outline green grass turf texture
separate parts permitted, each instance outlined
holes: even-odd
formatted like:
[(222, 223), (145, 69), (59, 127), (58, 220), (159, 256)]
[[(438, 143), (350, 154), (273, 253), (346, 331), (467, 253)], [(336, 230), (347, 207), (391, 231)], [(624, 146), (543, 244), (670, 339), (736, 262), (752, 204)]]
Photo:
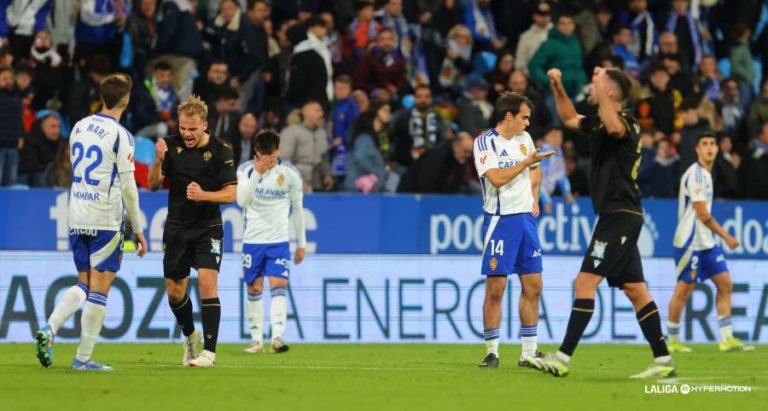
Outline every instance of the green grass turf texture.
[[(768, 346), (760, 346), (752, 353), (718, 353), (716, 345), (692, 345), (694, 353), (674, 355), (679, 371), (678, 384), (719, 384), (752, 386), (754, 391), (747, 393), (647, 394), (645, 390), (659, 383), (653, 380), (632, 380), (627, 377), (644, 369), (651, 361), (649, 347), (642, 345), (581, 345), (574, 356), (570, 377), (558, 378), (529, 369), (518, 368), (519, 345), (501, 345), (501, 368), (494, 370), (479, 369), (477, 365), (485, 354), (484, 345), (390, 344), (386, 345), (356, 344), (294, 344), (288, 353), (278, 355), (267, 352), (255, 355), (242, 353), (244, 345), (222, 344), (217, 351), (217, 366), (212, 369), (192, 369), (180, 366), (182, 344), (97, 344), (94, 359), (115, 366), (114, 373), (85, 373), (69, 371), (69, 366), (76, 349), (75, 344), (56, 344), (53, 369), (43, 369), (36, 360), (33, 344), (0, 344), (0, 409), (5, 410), (246, 410), (458, 410), (604, 410), (617, 411), (640, 410), (744, 410), (763, 409), (768, 403)], [(555, 346), (543, 346), (542, 350), (555, 350)]]

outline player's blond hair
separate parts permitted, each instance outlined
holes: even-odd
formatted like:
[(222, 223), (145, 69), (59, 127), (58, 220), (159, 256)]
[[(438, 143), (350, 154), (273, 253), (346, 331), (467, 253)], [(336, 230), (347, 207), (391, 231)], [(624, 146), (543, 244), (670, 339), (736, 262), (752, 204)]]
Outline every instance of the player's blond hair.
[(207, 121), (208, 109), (206, 104), (199, 96), (191, 95), (186, 101), (179, 105), (178, 110), (179, 115), (184, 115), (188, 117), (198, 115), (203, 121)]

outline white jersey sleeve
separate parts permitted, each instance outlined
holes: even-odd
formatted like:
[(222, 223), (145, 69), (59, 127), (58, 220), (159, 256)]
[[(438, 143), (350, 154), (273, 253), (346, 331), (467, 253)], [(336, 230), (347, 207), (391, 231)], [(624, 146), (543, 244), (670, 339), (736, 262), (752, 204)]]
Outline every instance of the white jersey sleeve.
[(117, 132), (117, 142), (118, 150), (116, 154), (117, 156), (117, 167), (118, 173), (135, 172), (135, 167), (134, 160), (135, 144), (133, 136), (126, 130), (118, 127)]
[(294, 172), (292, 173), (287, 173), (289, 184), (289, 197), (291, 205), (291, 217), (297, 236), (297, 246), (300, 248), (306, 248), (306, 229), (303, 210), (303, 180), (298, 172)]
[(487, 171), (494, 168), (499, 169), (499, 158), (492, 145), (491, 140), (495, 134), (488, 132), (484, 132), (477, 137), (474, 142), (474, 156), (475, 166), (480, 177), (483, 177)]
[(711, 230), (699, 219), (692, 204), (704, 202), (707, 210), (711, 211), (713, 196), (713, 184), (711, 174), (697, 163), (695, 163), (685, 171), (681, 179), (679, 196), (678, 221), (673, 241), (674, 248), (683, 249), (689, 249), (695, 251), (711, 249), (716, 244)]

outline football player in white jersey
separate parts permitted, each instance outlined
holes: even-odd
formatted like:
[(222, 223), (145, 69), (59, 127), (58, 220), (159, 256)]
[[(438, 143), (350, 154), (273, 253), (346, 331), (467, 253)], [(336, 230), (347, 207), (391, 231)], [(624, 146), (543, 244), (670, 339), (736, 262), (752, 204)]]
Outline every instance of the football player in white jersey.
[(690, 348), (681, 343), (679, 336), (681, 315), (687, 300), (690, 296), (697, 281), (702, 282), (710, 278), (717, 288), (716, 305), (720, 334), (719, 350), (723, 352), (738, 351), (752, 351), (754, 347), (746, 345), (733, 336), (733, 328), (731, 322), (731, 298), (733, 285), (722, 250), (715, 242), (713, 232), (722, 238), (730, 249), (739, 248), (739, 242), (724, 229), (711, 215), (713, 192), (713, 184), (711, 172), (718, 150), (717, 140), (713, 134), (706, 133), (699, 136), (695, 149), (699, 160), (685, 171), (680, 181), (678, 223), (674, 238), (674, 259), (676, 266), (677, 284), (669, 305), (668, 332), (669, 352), (691, 352)]
[(261, 131), (254, 139), (254, 159), (240, 165), (238, 169), (237, 204), (244, 209), (246, 225), (244, 235), (242, 258), (244, 280), (248, 288), (247, 312), (252, 340), (251, 345), (245, 351), (249, 353), (259, 353), (263, 351), (263, 321), (264, 309), (262, 297), (264, 277), (268, 277), (271, 297), (270, 311), (271, 323), (271, 348), (274, 353), (285, 353), (289, 348), (283, 339), (287, 318), (287, 295), (291, 256), (289, 246), (289, 214), (298, 233), (298, 245), (292, 262), (299, 265), (304, 259), (306, 243), (305, 224), (303, 214), (303, 185), (301, 175), (295, 167), (280, 159), (279, 135), (272, 131)]
[(521, 321), (522, 351), (518, 365), (539, 368), (538, 359), (542, 356), (537, 350), (537, 327), (540, 295), (542, 288), (542, 265), (541, 250), (534, 218), (538, 216), (539, 186), (541, 179), (541, 170), (538, 163), (555, 153), (540, 153), (530, 136), (525, 130), (529, 124), (533, 104), (528, 98), (518, 93), (510, 92), (501, 95), (496, 102), (495, 109), (499, 120), (496, 127), (483, 132), (475, 140), (474, 154), (475, 164), (483, 186), (484, 212), (484, 246), (481, 274), (486, 276), (486, 288), (483, 309), (484, 331), (487, 353), (480, 366), (487, 368), (497, 368), (499, 363), (499, 329), (501, 318), (501, 304), (508, 276), (517, 273), (522, 287), (519, 311)]
[(85, 118), (75, 124), (69, 140), (73, 173), (70, 194), (68, 222), (70, 241), (80, 282), (65, 292), (43, 328), (36, 333), (38, 359), (45, 368), (53, 366), (53, 338), (60, 328), (85, 301), (81, 317), (81, 336), (76, 356), (70, 367), (78, 371), (112, 371), (111, 367), (93, 361), (90, 357), (103, 325), (109, 289), (120, 267), (122, 255), (122, 223), (125, 209), (138, 245), (138, 256), (143, 257), (148, 249), (141, 222), (138, 194), (134, 176), (134, 144), (132, 135), (119, 124), (120, 117), (128, 106), (132, 82), (128, 75), (116, 74), (107, 77), (99, 84), (103, 109), (98, 113)]

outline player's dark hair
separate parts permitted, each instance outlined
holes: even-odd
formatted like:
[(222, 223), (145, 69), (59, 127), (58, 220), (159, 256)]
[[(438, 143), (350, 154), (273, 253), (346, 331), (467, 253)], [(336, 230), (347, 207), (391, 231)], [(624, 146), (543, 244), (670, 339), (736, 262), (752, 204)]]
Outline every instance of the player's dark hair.
[(265, 155), (269, 155), (275, 152), (279, 148), (280, 136), (275, 132), (271, 130), (261, 130), (254, 138), (254, 151)]
[(496, 118), (501, 121), (505, 118), (507, 113), (511, 113), (514, 117), (521, 112), (521, 105), (525, 104), (532, 112), (534, 108), (532, 101), (526, 96), (516, 92), (504, 92), (497, 98), (495, 105)]
[(352, 86), (352, 80), (350, 76), (345, 74), (343, 74), (338, 76), (334, 79), (334, 83), (341, 83), (346, 84), (350, 86)]
[(680, 112), (691, 110), (698, 110), (699, 105), (700, 105), (698, 100), (694, 98), (690, 97), (686, 97), (688, 98), (683, 99), (678, 109)]
[(132, 79), (130, 75), (123, 73), (109, 75), (100, 82), (100, 92), (101, 98), (106, 109), (111, 109), (117, 106), (126, 96), (130, 94), (132, 87)]
[(319, 26), (326, 27), (327, 25), (325, 19), (322, 18), (319, 14), (315, 14), (308, 18), (305, 24), (306, 28), (309, 29), (313, 27)]
[(374, 2), (371, 0), (357, 0), (355, 4), (355, 11), (358, 12), (368, 7), (374, 7)]
[(626, 100), (629, 96), (632, 88), (632, 81), (628, 75), (624, 71), (612, 68), (606, 70), (606, 75), (618, 86), (620, 94), (619, 100), (622, 101)]
[(701, 134), (698, 137), (696, 143), (696, 147), (703, 139), (710, 138), (714, 139), (717, 144), (718, 140), (717, 137), (715, 133), (711, 131), (706, 131)]
[(262, 3), (266, 4), (266, 0), (248, 0), (247, 5), (247, 10), (252, 10), (258, 3)]
[(104, 76), (109, 75), (112, 71), (112, 64), (110, 59), (107, 55), (103, 54), (96, 54), (91, 61), (90, 65), (90, 69), (93, 73)]

